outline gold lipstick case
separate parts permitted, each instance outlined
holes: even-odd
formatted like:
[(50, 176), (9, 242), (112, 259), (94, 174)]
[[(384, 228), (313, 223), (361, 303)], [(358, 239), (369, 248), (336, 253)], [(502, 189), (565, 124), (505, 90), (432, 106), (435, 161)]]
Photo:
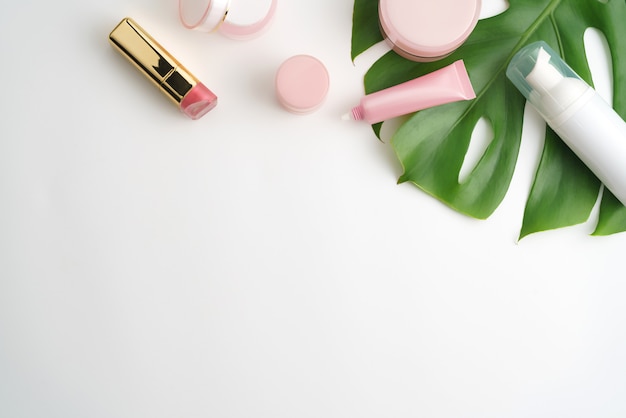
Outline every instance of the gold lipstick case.
[(197, 119), (205, 114), (217, 104), (217, 97), (201, 83), (153, 38), (134, 21), (129, 18), (124, 18), (113, 30), (109, 35), (109, 39), (112, 45), (133, 64), (170, 98), (186, 115), (193, 119)]

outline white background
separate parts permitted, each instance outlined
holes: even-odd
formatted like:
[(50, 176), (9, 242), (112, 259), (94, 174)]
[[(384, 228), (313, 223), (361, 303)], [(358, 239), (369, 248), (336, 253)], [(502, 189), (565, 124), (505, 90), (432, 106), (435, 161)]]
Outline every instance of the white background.
[[(362, 77), (374, 57), (370, 54), (350, 62), (352, 0), (280, 0), (274, 23), (264, 36), (243, 43), (184, 29), (177, 20), (175, 0), (46, 1), (26, 0), (4, 4), (0, 13), (1, 96), (0, 159), (0, 417), (47, 417), (225, 417), (449, 417), (626, 417), (626, 321), (624, 267), (625, 234), (592, 238), (596, 213), (588, 224), (534, 235), (517, 242), (524, 206), (541, 148), (543, 126), (530, 113), (515, 177), (505, 200), (491, 218), (482, 222), (458, 214), (409, 184), (396, 185), (401, 169), (390, 146), (376, 140), (368, 125), (339, 119), (362, 96)], [(187, 119), (107, 43), (107, 34), (124, 16), (132, 16), (219, 96), (219, 106), (197, 122)], [(283, 110), (274, 99), (273, 77), (282, 60), (299, 53), (315, 55), (327, 65), (332, 85), (324, 106), (314, 114), (299, 117)], [(485, 10), (499, 8), (495, 1), (485, 1)], [(603, 58), (601, 42), (594, 49)]]

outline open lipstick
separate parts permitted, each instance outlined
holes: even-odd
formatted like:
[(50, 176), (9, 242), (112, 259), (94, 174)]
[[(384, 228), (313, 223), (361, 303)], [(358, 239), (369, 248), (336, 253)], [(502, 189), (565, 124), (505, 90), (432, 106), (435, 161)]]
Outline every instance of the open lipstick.
[(115, 47), (165, 94), (176, 104), (185, 115), (192, 119), (198, 119), (215, 107), (217, 103), (217, 96), (200, 82), (156, 41), (135, 22), (129, 18), (124, 18), (113, 30), (109, 36), (110, 43)]

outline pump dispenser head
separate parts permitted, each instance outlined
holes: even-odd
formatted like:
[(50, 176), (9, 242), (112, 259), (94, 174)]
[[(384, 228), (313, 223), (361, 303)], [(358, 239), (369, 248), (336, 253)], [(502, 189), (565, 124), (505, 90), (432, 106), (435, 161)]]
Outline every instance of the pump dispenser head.
[(526, 80), (532, 88), (544, 94), (561, 82), (564, 77), (557, 69), (550, 64), (551, 55), (543, 48), (539, 48), (535, 66), (531, 72), (527, 75)]
[(541, 41), (529, 45), (521, 49), (512, 60), (507, 70), (507, 76), (527, 99), (541, 114), (549, 123), (559, 117), (579, 99), (583, 96), (589, 87), (545, 42)]

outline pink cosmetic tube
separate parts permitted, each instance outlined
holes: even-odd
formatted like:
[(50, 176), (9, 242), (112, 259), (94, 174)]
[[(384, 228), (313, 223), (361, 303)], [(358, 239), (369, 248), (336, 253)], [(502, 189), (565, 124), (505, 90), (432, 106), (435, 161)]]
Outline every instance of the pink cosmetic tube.
[(392, 87), (364, 96), (358, 105), (346, 116), (355, 120), (363, 120), (369, 123), (373, 124), (428, 108), (457, 101), (474, 99), (476, 96), (472, 86), (463, 61), (459, 60), (454, 63), (428, 74)]
[(133, 20), (125, 17), (112, 31), (109, 36), (110, 43), (147, 77), (168, 97), (173, 101), (186, 116), (194, 120), (200, 118), (216, 106), (218, 97), (200, 82)]

